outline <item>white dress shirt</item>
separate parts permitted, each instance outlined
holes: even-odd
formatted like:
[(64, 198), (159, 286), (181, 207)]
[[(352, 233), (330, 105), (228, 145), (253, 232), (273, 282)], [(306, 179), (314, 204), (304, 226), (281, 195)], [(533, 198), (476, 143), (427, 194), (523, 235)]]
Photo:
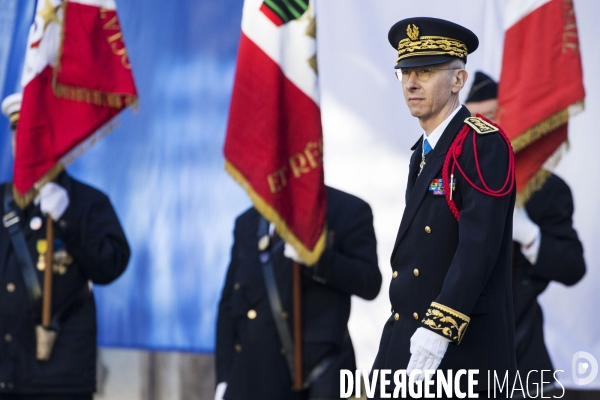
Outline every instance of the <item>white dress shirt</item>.
[[(433, 151), (436, 145), (444, 131), (447, 127), (452, 119), (458, 112), (461, 108), (463, 107), (459, 105), (445, 120), (428, 135), (424, 132), (423, 136), (423, 140), (427, 139), (427, 140)], [(423, 150), (423, 157), (424, 155), (424, 148)]]

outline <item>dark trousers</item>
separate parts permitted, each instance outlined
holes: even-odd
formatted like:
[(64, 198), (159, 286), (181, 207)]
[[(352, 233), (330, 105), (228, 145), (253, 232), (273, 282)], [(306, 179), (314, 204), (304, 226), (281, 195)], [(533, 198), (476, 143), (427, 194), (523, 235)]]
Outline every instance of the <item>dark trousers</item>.
[(57, 394), (49, 395), (29, 395), (7, 394), (0, 394), (0, 400), (93, 400), (93, 394), (88, 394), (68, 395), (55, 395)]

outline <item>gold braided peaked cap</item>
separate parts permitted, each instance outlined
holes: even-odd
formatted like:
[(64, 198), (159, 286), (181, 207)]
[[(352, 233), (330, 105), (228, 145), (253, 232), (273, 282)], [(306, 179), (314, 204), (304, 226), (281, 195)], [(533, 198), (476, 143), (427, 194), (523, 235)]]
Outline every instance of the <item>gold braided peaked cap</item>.
[(466, 62), (467, 55), (475, 51), (479, 44), (477, 36), (470, 30), (452, 22), (440, 19), (424, 17), (410, 18), (397, 22), (390, 30), (388, 36), (389, 43), (398, 51), (397, 68), (440, 64), (456, 58), (461, 59)]

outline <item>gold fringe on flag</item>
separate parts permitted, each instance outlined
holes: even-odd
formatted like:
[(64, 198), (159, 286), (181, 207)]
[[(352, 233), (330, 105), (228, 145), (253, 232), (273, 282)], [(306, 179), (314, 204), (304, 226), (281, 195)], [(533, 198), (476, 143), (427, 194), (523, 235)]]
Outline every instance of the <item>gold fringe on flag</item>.
[(534, 174), (534, 175), (528, 182), (524, 188), (520, 191), (518, 193), (516, 197), (515, 203), (515, 207), (524, 206), (534, 193), (541, 189), (544, 184), (550, 176), (551, 172), (544, 169), (541, 169)]
[(132, 106), (135, 112), (138, 108), (138, 97), (134, 95), (122, 93), (108, 92), (99, 91), (87, 88), (71, 86), (58, 83), (57, 78), (58, 71), (60, 71), (64, 40), (65, 31), (64, 26), (66, 18), (66, 9), (68, 0), (66, 0), (61, 4), (62, 12), (62, 16), (59, 49), (58, 51), (56, 64), (53, 68), (52, 86), (53, 92), (56, 97), (78, 102), (82, 102), (99, 106), (121, 109)]
[(540, 170), (536, 172), (523, 189), (519, 192), (517, 194), (515, 202), (515, 206), (524, 206), (529, 200), (534, 193), (541, 189), (560, 161), (563, 154), (567, 152), (569, 148), (569, 142), (567, 138), (546, 161)]
[(65, 168), (65, 166), (59, 162), (56, 164), (37, 181), (36, 181), (34, 185), (29, 191), (22, 195), (18, 192), (13, 183), (13, 196), (15, 203), (20, 209), (24, 209), (37, 197), (42, 186), (49, 182), (55, 180), (58, 176)]
[(532, 127), (528, 129), (520, 135), (511, 140), (514, 153), (517, 153), (546, 134), (554, 130), (568, 122), (569, 118), (584, 110), (585, 105), (583, 99), (549, 117)]
[(118, 120), (113, 118), (104, 125), (61, 158), (54, 166), (39, 179), (34, 184), (30, 190), (24, 194), (20, 194), (13, 185), (13, 196), (15, 203), (19, 208), (24, 209), (38, 196), (40, 190), (46, 183), (54, 181), (65, 169), (68, 165), (83, 153), (92, 147), (102, 138), (108, 134), (119, 125)]
[(325, 226), (313, 250), (308, 249), (294, 234), (284, 220), (275, 209), (270, 206), (258, 193), (256, 193), (244, 176), (233, 164), (226, 160), (225, 165), (225, 169), (232, 177), (247, 193), (251, 199), (255, 208), (268, 220), (274, 223), (277, 232), (285, 242), (293, 246), (301, 259), (305, 261), (306, 265), (311, 266), (317, 263), (322, 253), (325, 248), (327, 227)]
[(73, 101), (82, 102), (99, 106), (121, 109), (131, 106), (137, 107), (138, 97), (133, 95), (114, 93), (109, 93), (78, 87), (69, 86), (57, 83), (56, 78), (56, 68), (55, 70), (52, 83), (53, 91), (56, 97), (62, 98)]

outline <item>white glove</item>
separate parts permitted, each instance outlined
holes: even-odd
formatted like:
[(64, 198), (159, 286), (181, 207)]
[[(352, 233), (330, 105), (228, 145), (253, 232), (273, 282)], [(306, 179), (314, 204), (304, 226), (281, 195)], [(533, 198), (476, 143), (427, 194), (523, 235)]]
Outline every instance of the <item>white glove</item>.
[(450, 342), (450, 340), (434, 332), (423, 327), (419, 327), (412, 336), (410, 341), (411, 343), (410, 349), (411, 355), (406, 371), (407, 377), (413, 370), (418, 369), (422, 371), (415, 381), (419, 382), (423, 380), (425, 375), (425, 370), (436, 370), (440, 364)]
[(513, 215), (513, 240), (519, 243), (524, 246), (530, 245), (536, 238), (540, 234), (540, 229), (535, 223), (531, 221), (524, 207), (515, 207)]
[(539, 251), (541, 239), (541, 232), (539, 226), (534, 223), (529, 217), (524, 207), (515, 207), (513, 215), (513, 240), (521, 244), (521, 251), (525, 257), (532, 265), (536, 263)]
[(39, 190), (40, 204), (40, 208), (43, 214), (45, 215), (49, 214), (54, 221), (57, 221), (63, 214), (66, 210), (69, 204), (69, 198), (66, 189), (57, 184), (52, 182), (48, 182)]
[(227, 382), (222, 382), (218, 384), (216, 388), (215, 396), (214, 400), (223, 400), (223, 397), (227, 388)]
[(296, 251), (290, 244), (286, 243), (285, 242), (284, 252), (284, 256), (291, 259), (296, 262), (301, 263), (299, 264), (304, 264), (304, 262), (299, 256)]

